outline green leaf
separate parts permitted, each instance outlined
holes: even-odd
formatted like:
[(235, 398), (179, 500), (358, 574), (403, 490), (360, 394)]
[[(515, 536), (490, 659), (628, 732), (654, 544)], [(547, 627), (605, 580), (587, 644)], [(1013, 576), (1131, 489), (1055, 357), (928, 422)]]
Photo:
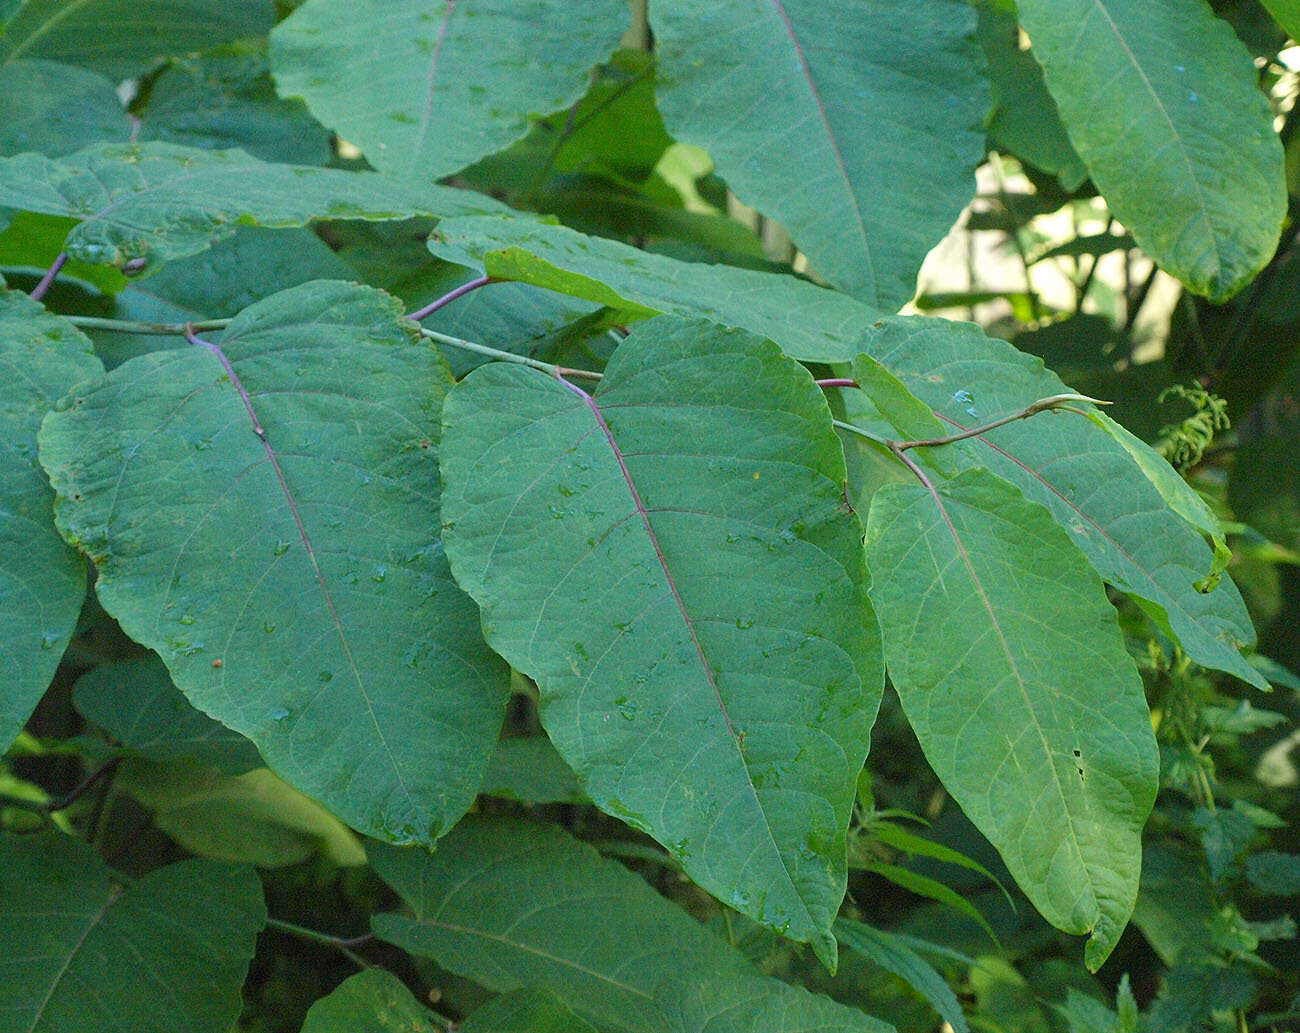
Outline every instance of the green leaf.
[(589, 803), (588, 799), (578, 784), (577, 778), (547, 738), (541, 736), (533, 738), (506, 738), (498, 744), (479, 791), (484, 794), (504, 797), (530, 804), (561, 803)]
[(216, 348), (189, 345), (132, 358), (45, 422), (41, 458), (61, 498), (56, 516), (65, 537), (90, 555), (99, 568), (98, 597), (129, 635), (161, 654), (176, 683), (199, 708), (252, 739), (275, 772), (355, 827), (380, 837), (431, 843), (470, 806), (498, 735), (506, 671), (481, 642), (476, 607), (452, 582), (438, 539), (437, 413), (451, 381), (443, 361), (414, 337), (393, 298), (369, 288), (320, 280), (276, 295), (240, 313)]
[(814, 267), (825, 279), (867, 302), (893, 312), (912, 298), (923, 257), (941, 240), (975, 192), (974, 171), (984, 156), (983, 120), (988, 96), (972, 39), (976, 16), (964, 0), (882, 0), (864, 7), (800, 0), (773, 3), (745, 0), (700, 5), (689, 0), (659, 0), (651, 10), (659, 79), (658, 100), (668, 131), (678, 140), (706, 148), (729, 187), (745, 202), (782, 223)]
[(933, 492), (920, 485), (887, 485), (875, 495), (868, 518), (866, 543), (873, 601), (882, 620), (888, 667), (910, 723), (933, 767), (964, 811), (1000, 852), (1021, 887), (1048, 921), (1068, 932), (1091, 934), (1085, 961), (1094, 972), (1114, 947), (1134, 906), (1140, 866), (1140, 830), (1155, 798), (1159, 761), (1140, 682), (1102, 586), (1066, 534), (1042, 507), (1026, 500), (1013, 486), (982, 470), (968, 470)]
[(1221, 523), (1208, 504), (1158, 452), (1105, 414), (1093, 409), (1087, 415), (1124, 447), (1138, 467), (1157, 490), (1170, 509), (1194, 527), (1212, 543), (1214, 558), (1208, 575), (1193, 584), (1199, 591), (1208, 592), (1218, 586), (1222, 572), (1232, 558)]
[[(371, 967), (351, 976), (329, 994), (311, 1006), (300, 1033), (388, 1033), (442, 1033), (444, 1026), (435, 1020), (399, 979), (382, 968)], [(468, 1024), (458, 1024), (458, 1029), (468, 1029)]]
[[(1106, 582), (1133, 596), (1164, 632), (1175, 638), (1196, 663), (1226, 671), (1262, 689), (1268, 684), (1242, 657), (1237, 646), (1254, 643), (1254, 630), (1237, 589), (1227, 577), (1206, 594), (1195, 586), (1210, 573), (1215, 557), (1196, 529), (1172, 510), (1127, 448), (1085, 417), (1063, 412), (1042, 414), (998, 428), (987, 435), (952, 446), (962, 465), (985, 467), (1019, 487), (1027, 498), (1045, 505)], [(985, 335), (976, 325), (921, 318), (888, 319), (864, 347), (934, 411), (951, 432), (961, 432), (1069, 389), (1039, 361)]]
[(125, 141), (129, 136), (130, 124), (112, 83), (100, 74), (73, 66), (38, 60), (22, 60), (0, 64), (0, 154), (7, 155), (33, 150), (50, 155), (65, 154), (102, 140)]
[(302, 226), (315, 219), (393, 219), (419, 215), (450, 215), (497, 209), (497, 203), (469, 192), (431, 185), (418, 188), (393, 182), (377, 174), (264, 163), (237, 151), (206, 151), (157, 142), (142, 144), (100, 144), (58, 160), (31, 153), (0, 160), (0, 206), (80, 219), (64, 246), (70, 257), (90, 263), (109, 263), (143, 273), (151, 264), (200, 253), (215, 241), (231, 235), (240, 223), (276, 227)]
[(887, 822), (881, 822), (873, 827), (872, 831), (876, 839), (900, 851), (917, 856), (929, 857), (942, 862), (956, 865), (981, 874), (992, 882), (998, 881), (994, 875), (984, 866), (959, 851), (916, 835), (900, 827)]
[[(115, 295), (113, 318), (146, 322), (182, 322), (234, 317), (243, 309), (279, 291), (318, 279), (356, 279), (355, 274), (318, 236), (307, 229), (274, 230), (244, 225), (203, 253), (169, 262), (142, 281), (123, 281), (125, 288)], [(97, 353), (110, 369), (136, 355), (176, 346), (176, 340), (168, 335), (123, 333), (115, 331), (91, 330)], [(122, 275), (112, 266), (98, 266), (91, 269)]]
[(456, 1027), (462, 1033), (596, 1033), (595, 1028), (575, 1014), (555, 994), (545, 990), (526, 989), (500, 995), (476, 1010)]
[(1300, 854), (1290, 854), (1273, 851), (1263, 851), (1246, 858), (1246, 874), (1251, 884), (1260, 892), (1284, 896), (1300, 894)]
[(266, 915), (259, 881), (251, 869), (198, 860), (183, 861), (154, 871), (125, 887), (112, 881), (102, 862), (86, 844), (66, 835), (51, 833), (35, 836), (0, 836), (0, 1025), (33, 1033), (77, 1033), (89, 1029), (129, 1029), (134, 1033), (227, 1033), (243, 1007), (240, 990)]
[(261, 766), (262, 759), (251, 742), (190, 705), (171, 680), (164, 665), (157, 657), (102, 663), (78, 679), (72, 695), (77, 709), (128, 749), (154, 761), (163, 762), (185, 758), (235, 776)]
[(601, 1028), (634, 1033), (744, 1033), (776, 1028), (788, 1033), (889, 1033), (891, 1027), (863, 1013), (759, 974), (743, 956), (653, 890), (639, 877), (553, 826), (471, 816), (443, 840), (435, 853), (376, 844), (367, 846), (372, 867), (406, 902), (412, 915), (378, 914), (371, 920), (376, 935), (500, 993), (527, 987), (551, 991), (583, 1018)]
[(923, 896), (952, 908), (968, 917), (977, 924), (996, 942), (997, 936), (981, 912), (963, 896), (944, 883), (930, 877), (900, 866), (877, 861), (859, 862), (864, 870), (870, 871), (919, 896)]
[(1072, 141), (1113, 213), (1160, 266), (1194, 291), (1219, 304), (1232, 296), (1264, 266), (1276, 249), (1286, 205), (1282, 147), (1272, 126), (1273, 115), (1247, 50), (1203, 0), (1019, 0), (1019, 16)]
[(0, 689), (0, 753), (10, 746), (48, 686), (73, 633), (86, 591), (85, 562), (59, 538), (52, 516), (53, 494), (37, 461), (37, 431), (44, 416), (74, 384), (102, 373), (101, 364), (91, 355), (89, 341), (67, 322), (50, 315), (23, 294), (0, 291), (0, 670), (5, 671)]
[(487, 640), (515, 667), (538, 682), (546, 730), (598, 806), (659, 839), (701, 886), (760, 922), (816, 947), (832, 965), (835, 945), (828, 931), (845, 889), (845, 833), (882, 683), (874, 620), (864, 594), (858, 523), (843, 501), (844, 465), (825, 403), (808, 373), (761, 338), (698, 321), (665, 318), (638, 329), (616, 351), (594, 396), (571, 384), (520, 366), (481, 366), (449, 394), (444, 412), (445, 542), (458, 581), (482, 604)]
[[(26, 212), (15, 212), (12, 219), (0, 234), (0, 268), (12, 269), (40, 276), (51, 266), (58, 257), (69, 232), (77, 225), (77, 219)], [(128, 282), (119, 269), (69, 260), (58, 274), (62, 280), (79, 280), (92, 286), (101, 294), (114, 295), (123, 290)]]
[(439, 179), (526, 135), (532, 118), (573, 105), (585, 92), (592, 67), (614, 51), (627, 22), (626, 5), (615, 0), (559, 5), (541, 0), (491, 0), (458, 6), (456, 0), (307, 0), (270, 35), (273, 71), (281, 96), (302, 98), (320, 121), (360, 148), (374, 168), (408, 178)]
[(1261, 0), (1263, 5), (1293, 40), (1300, 39), (1300, 0)]
[[(435, 1020), (397, 977), (381, 968), (371, 967), (351, 976), (325, 997), (313, 1004), (306, 1016), (300, 1033), (399, 1033), (442, 1033), (444, 1026)], [(458, 1029), (468, 1029), (468, 1024), (458, 1024)]]
[(189, 852), (218, 861), (274, 867), (296, 864), (320, 852), (336, 865), (357, 866), (365, 863), (364, 851), (354, 835), (316, 802), (298, 792), (264, 767), (233, 776), (185, 761), (162, 765), (136, 761), (121, 769), (116, 783), (153, 812), (154, 824)]
[(1029, 51), (1019, 48), (1020, 31), (1013, 12), (997, 11), (994, 0), (981, 0), (977, 4), (979, 19), (978, 38), (984, 53), (993, 95), (993, 108), (987, 126), (989, 135), (997, 145), (1042, 170), (1056, 176), (1066, 191), (1076, 191), (1088, 177), (1088, 172), (1070, 142), (1056, 105), (1047, 90), (1041, 69)]
[(323, 165), (331, 159), (330, 133), (312, 119), (301, 102), (278, 99), (270, 77), (264, 49), (230, 48), (225, 51), (173, 61), (152, 83), (134, 138), (141, 141), (158, 140), (205, 149), (240, 148), (257, 159), (294, 164)]
[(620, 242), (587, 236), (564, 227), (522, 219), (451, 218), (441, 222), (428, 244), (434, 255), (482, 269), (494, 277), (528, 283), (611, 307), (611, 323), (627, 323), (661, 312), (706, 316), (721, 324), (740, 327), (776, 341), (787, 355), (804, 361), (847, 362), (863, 350), (861, 342), (880, 314), (877, 310), (794, 277), (724, 266), (683, 262), (661, 255), (650, 254)]
[(269, 0), (89, 0), (24, 0), (11, 5), (0, 32), (0, 63), (37, 57), (87, 67), (119, 81), (142, 73), (154, 59), (209, 48), (232, 39), (265, 35), (274, 21), (274, 4)]
[(911, 948), (908, 942), (903, 938), (859, 922), (841, 918), (835, 922), (835, 933), (840, 943), (907, 982), (931, 1004), (954, 1033), (969, 1033), (969, 1027), (956, 996), (940, 974)]

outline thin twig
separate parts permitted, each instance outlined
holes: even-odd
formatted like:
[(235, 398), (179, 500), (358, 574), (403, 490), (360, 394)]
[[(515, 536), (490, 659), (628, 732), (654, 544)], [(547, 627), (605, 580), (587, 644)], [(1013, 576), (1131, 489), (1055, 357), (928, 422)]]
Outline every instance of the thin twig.
[(6, 806), (14, 806), (37, 814), (50, 815), (68, 808), (78, 800), (90, 789), (106, 776), (112, 773), (121, 762), (122, 758), (118, 756), (110, 759), (95, 769), (79, 783), (60, 797), (41, 803), (6, 794), (0, 794), (0, 803)]
[(857, 382), (850, 378), (827, 378), (814, 381), (818, 387), (825, 388), (837, 387), (842, 388), (859, 388)]
[(223, 330), (234, 320), (229, 318), (198, 321), (193, 321), (186, 323), (156, 323), (74, 315), (63, 315), (62, 318), (83, 329), (142, 334), (185, 336), (187, 326), (196, 333)]
[(1018, 412), (965, 431), (961, 433), (935, 438), (907, 441), (889, 442), (889, 447), (893, 450), (900, 452), (919, 447), (936, 447), (979, 436), (989, 431), (1013, 422), (1024, 419), (1044, 411), (1068, 411), (1085, 415), (1087, 414), (1066, 404), (1074, 401), (1090, 403), (1096, 405), (1109, 405), (1113, 403), (1078, 394), (1067, 393), (1050, 396), (1036, 401)]
[(492, 277), (486, 275), (473, 279), (443, 295), (427, 305), (411, 313), (406, 317), (418, 322), (440, 309), (449, 303), (485, 285), (495, 282)]
[(372, 964), (354, 952), (353, 948), (365, 945), (373, 939), (373, 934), (367, 933), (352, 937), (341, 937), (325, 933), (276, 918), (268, 918), (266, 922), (267, 927), (295, 936), (301, 939), (331, 947), (337, 950), (360, 968), (369, 968)]
[(49, 289), (68, 260), (69, 256), (65, 253), (60, 253), (56, 258), (51, 266), (32, 290), (30, 296), (32, 300), (39, 301)]
[(597, 380), (602, 379), (603, 374), (595, 371), (576, 369), (560, 366), (462, 339), (422, 327), (418, 330), (422, 336), (442, 345), (455, 348), (499, 360), (528, 366), (556, 377), (574, 377), (582, 379)]

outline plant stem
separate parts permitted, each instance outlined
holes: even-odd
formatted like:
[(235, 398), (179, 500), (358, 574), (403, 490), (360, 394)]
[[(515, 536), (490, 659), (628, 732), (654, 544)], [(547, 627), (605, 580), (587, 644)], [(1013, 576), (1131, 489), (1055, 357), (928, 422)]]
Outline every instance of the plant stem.
[(895, 442), (888, 442), (889, 447), (897, 452), (919, 447), (935, 447), (950, 444), (961, 440), (979, 436), (991, 430), (1016, 421), (1027, 418), (1041, 412), (1050, 410), (1055, 411), (1060, 410), (1074, 412), (1085, 415), (1081, 410), (1075, 409), (1064, 403), (1075, 401), (1086, 402), (1096, 405), (1108, 405), (1113, 403), (1073, 393), (1064, 393), (1037, 400), (1018, 412), (957, 434), (937, 438)]
[[(275, 929), (293, 936), (339, 950), (351, 952), (352, 947), (360, 947), (374, 939), (374, 933), (361, 933), (361, 936), (344, 937), (322, 932), (317, 929), (309, 929), (304, 925), (298, 925), (282, 919), (266, 919), (266, 928)], [(359, 964), (364, 968), (369, 968), (369, 963), (362, 959)]]
[(459, 286), (425, 306), (409, 314), (407, 318), (418, 322), (440, 309), (449, 303), (483, 286), (495, 282), (492, 277), (484, 275)]
[(846, 388), (859, 388), (857, 382), (849, 378), (827, 378), (814, 381), (818, 387), (825, 388), (835, 387)]
[(59, 273), (70, 257), (65, 253), (60, 253), (56, 258), (51, 266), (32, 290), (29, 296), (35, 301), (39, 301), (45, 294), (55, 281)]
[(126, 333), (185, 336), (187, 326), (195, 332), (215, 331), (225, 329), (233, 320), (228, 318), (208, 320), (185, 323), (155, 323), (73, 315), (65, 315), (61, 317), (81, 328)]
[(70, 790), (60, 797), (41, 803), (5, 794), (0, 794), (0, 801), (6, 806), (11, 806), (23, 809), (33, 813), (49, 815), (68, 808), (104, 777), (112, 773), (121, 762), (121, 756), (112, 758), (95, 769)]
[(629, 48), (646, 52), (650, 51), (650, 32), (648, 18), (648, 5), (647, 0), (628, 0), (631, 11), (631, 27), (625, 37), (626, 44)]
[(853, 424), (833, 418), (832, 423), (837, 428), (856, 435), (887, 449), (892, 449), (892, 442), (885, 438), (880, 437)]
[(442, 345), (459, 349), (499, 360), (528, 366), (558, 378), (567, 377), (594, 380), (601, 380), (603, 375), (599, 372), (569, 368), (543, 362), (532, 358), (501, 350), (420, 327), (419, 331), (422, 336)]

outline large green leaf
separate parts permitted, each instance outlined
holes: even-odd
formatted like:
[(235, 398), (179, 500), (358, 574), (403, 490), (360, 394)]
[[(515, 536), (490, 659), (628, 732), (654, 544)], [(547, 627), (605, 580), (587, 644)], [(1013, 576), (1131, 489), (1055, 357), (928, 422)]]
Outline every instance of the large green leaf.
[(1300, 39), (1300, 0), (1262, 0), (1263, 5), (1293, 40)]
[[(1237, 646), (1254, 643), (1253, 627), (1236, 587), (1224, 577), (1212, 591), (1202, 592), (1195, 586), (1211, 572), (1215, 555), (1196, 528), (1174, 512), (1125, 445), (1089, 419), (1072, 413), (1048, 413), (1010, 424), (953, 448), (962, 465), (986, 466), (1048, 508), (1106, 581), (1133, 596), (1167, 634), (1174, 636), (1197, 663), (1224, 670), (1262, 689), (1267, 682), (1242, 658)], [(1038, 360), (986, 335), (975, 325), (922, 318), (889, 319), (868, 341), (865, 349), (933, 409), (950, 432), (960, 432), (1069, 389)]]
[(69, 836), (49, 833), (37, 836), (0, 835), (0, 1028), (28, 1033), (82, 1033), (87, 1030), (129, 1029), (134, 1033), (226, 1033), (242, 1011), (241, 987), (266, 915), (259, 881), (253, 870), (194, 859), (163, 867), (126, 886), (114, 882), (90, 847)]
[[(310, 229), (275, 230), (253, 226), (242, 226), (203, 253), (169, 262), (148, 278), (127, 280), (114, 299), (113, 317), (119, 320), (168, 323), (233, 317), (253, 303), (279, 291), (318, 279), (357, 279), (355, 273)], [(167, 336), (94, 329), (88, 331), (102, 360), (110, 368), (138, 354), (176, 346), (177, 341)], [(113, 266), (94, 266), (90, 268), (122, 276)], [(18, 219), (32, 218), (25, 213)]]
[(1272, 258), (1287, 207), (1282, 150), (1249, 53), (1203, 0), (1020, 0), (1019, 15), (1075, 148), (1116, 216), (1160, 266), (1198, 293), (1220, 303), (1233, 295)]
[(53, 495), (36, 459), (37, 431), (44, 416), (75, 383), (97, 376), (103, 368), (90, 352), (90, 342), (67, 322), (45, 313), (42, 307), (21, 294), (0, 291), (0, 673), (0, 752), (8, 748), (48, 686), (74, 630), (86, 590), (85, 562), (58, 537), (52, 514)]
[(844, 466), (825, 403), (808, 373), (761, 338), (667, 316), (633, 332), (615, 353), (595, 394), (522, 366), (481, 366), (449, 394), (444, 413), (445, 541), (458, 581), (482, 604), (488, 642), (540, 686), (546, 730), (597, 806), (656, 836), (699, 884), (740, 911), (835, 958), (830, 926), (845, 889), (845, 832), (882, 680), (874, 619), (864, 596), (858, 522), (843, 500)]
[(131, 751), (160, 763), (185, 758), (235, 776), (261, 766), (262, 760), (252, 743), (192, 706), (176, 688), (161, 661), (153, 656), (143, 659), (131, 659), (100, 664), (77, 680), (72, 697), (79, 711)]
[(0, 64), (0, 154), (6, 155), (29, 151), (59, 156), (102, 140), (126, 140), (131, 126), (111, 81), (97, 73), (73, 66), (38, 60), (25, 60)]
[(135, 140), (160, 140), (208, 149), (239, 148), (258, 159), (320, 166), (331, 160), (330, 133), (312, 119), (301, 103), (277, 98), (269, 73), (264, 49), (232, 49), (196, 58), (176, 60), (153, 81), (135, 133)]
[(1099, 579), (1045, 508), (1026, 500), (1014, 486), (983, 470), (971, 469), (932, 491), (920, 485), (888, 485), (875, 494), (868, 517), (866, 548), (872, 575), (872, 597), (882, 621), (889, 674), (928, 760), (965, 812), (1001, 853), (1017, 882), (1049, 921), (1068, 932), (1092, 933), (1085, 960), (1094, 971), (1113, 949), (1134, 907), (1140, 870), (1141, 828), (1155, 798), (1159, 761), (1141, 684)]
[(120, 80), (144, 72), (152, 60), (207, 48), (238, 37), (264, 35), (274, 22), (273, 0), (59, 0), (25, 0), (13, 4), (0, 32), (0, 63), (23, 58), (40, 58), (88, 67)]
[(1038, 168), (1057, 176), (1065, 190), (1076, 191), (1088, 177), (1088, 172), (1071, 143), (1054, 102), (1047, 90), (1041, 69), (1029, 51), (1019, 48), (1021, 35), (1014, 11), (999, 10), (996, 0), (983, 0), (977, 4), (979, 22), (978, 37), (985, 56), (993, 97), (993, 107), (988, 120), (988, 134), (997, 145)]
[(442, 1033), (444, 1026), (435, 1020), (397, 977), (381, 968), (374, 967), (365, 969), (346, 980), (328, 995), (312, 1005), (303, 1024), (301, 1033), (422, 1033)]
[(193, 854), (219, 861), (253, 864), (264, 868), (296, 864), (319, 852), (335, 865), (354, 866), (365, 864), (365, 854), (355, 835), (314, 801), (300, 793), (264, 767), (233, 776), (186, 761), (162, 765), (135, 760), (120, 770), (115, 784), (152, 811), (155, 826)]
[(969, 1026), (956, 996), (944, 978), (923, 958), (913, 948), (908, 938), (841, 917), (835, 924), (835, 933), (841, 944), (856, 952), (874, 964), (904, 980), (931, 1004), (954, 1033), (969, 1033)]
[(158, 142), (143, 144), (102, 144), (58, 160), (33, 153), (0, 160), (0, 206), (80, 219), (80, 224), (70, 232), (64, 248), (71, 257), (92, 263), (112, 263), (142, 273), (151, 263), (197, 254), (244, 223), (276, 227), (302, 226), (315, 219), (391, 219), (422, 215), (451, 215), (494, 210), (501, 206), (482, 196), (433, 185), (418, 187), (396, 183), (376, 174), (264, 163), (238, 151), (206, 151)]
[(530, 986), (551, 991), (581, 1016), (604, 1030), (625, 1033), (742, 1033), (769, 1029), (792, 1033), (889, 1033), (891, 1027), (863, 1013), (757, 973), (741, 954), (655, 892), (642, 879), (554, 827), (511, 820), (470, 817), (443, 840), (435, 854), (374, 844), (367, 849), (373, 867), (402, 897), (412, 914), (377, 914), (371, 921), (377, 935), (491, 989), (504, 992)]
[(244, 311), (229, 327), (219, 349), (188, 345), (131, 359), (45, 421), (41, 458), (61, 498), (56, 515), (65, 537), (90, 555), (99, 568), (98, 597), (129, 635), (160, 653), (177, 684), (197, 706), (252, 740), (279, 775), (364, 832), (397, 840), (431, 843), (469, 807), (496, 740), (504, 698), (504, 669), (481, 642), (476, 608), (452, 581), (438, 539), (437, 413), (451, 380), (438, 354), (416, 342), (391, 296), (356, 285), (319, 281), (280, 293)]
[(541, 0), (436, 0), (308, 0), (272, 32), (272, 67), (281, 95), (305, 99), (316, 118), (359, 147), (376, 169), (435, 181), (526, 135), (532, 118), (570, 106), (584, 94), (592, 67), (614, 51), (627, 22), (627, 7), (617, 0), (557, 4)]
[(619, 242), (585, 235), (564, 227), (521, 219), (465, 217), (448, 219), (440, 223), (428, 246), (435, 254), (455, 262), (480, 268), (496, 278), (528, 283), (611, 307), (611, 320), (626, 324), (661, 312), (706, 316), (721, 324), (741, 327), (776, 341), (785, 353), (802, 361), (845, 362), (861, 351), (868, 331), (880, 317), (881, 311), (794, 277), (717, 265), (684, 262), (639, 250)]
[(847, 5), (810, 0), (732, 0), (703, 4), (687, 0), (659, 0), (651, 11), (659, 70), (659, 103), (668, 131), (679, 140), (707, 149), (721, 175), (742, 200), (783, 223), (819, 274), (850, 293), (892, 312), (912, 298), (923, 257), (945, 234), (975, 192), (974, 172), (984, 155), (983, 117), (987, 108), (987, 88), (978, 68), (974, 12), (965, 0), (879, 0), (868, 5)]
[(500, 995), (477, 1009), (457, 1027), (464, 1033), (596, 1033), (595, 1027), (578, 1016), (553, 993), (543, 990), (526, 989)]

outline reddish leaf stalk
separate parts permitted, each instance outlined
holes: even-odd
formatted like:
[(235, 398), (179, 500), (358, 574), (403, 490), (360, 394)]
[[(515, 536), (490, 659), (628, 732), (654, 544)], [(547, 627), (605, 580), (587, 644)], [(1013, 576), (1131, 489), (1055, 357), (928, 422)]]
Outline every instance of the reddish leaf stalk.
[(477, 289), (490, 283), (495, 282), (492, 277), (486, 275), (467, 282), (456, 288), (425, 306), (409, 314), (407, 318), (418, 322), (455, 300)]
[(56, 258), (50, 268), (42, 277), (30, 293), (31, 300), (40, 301), (52, 285), (69, 258), (68, 253), (60, 253)]

